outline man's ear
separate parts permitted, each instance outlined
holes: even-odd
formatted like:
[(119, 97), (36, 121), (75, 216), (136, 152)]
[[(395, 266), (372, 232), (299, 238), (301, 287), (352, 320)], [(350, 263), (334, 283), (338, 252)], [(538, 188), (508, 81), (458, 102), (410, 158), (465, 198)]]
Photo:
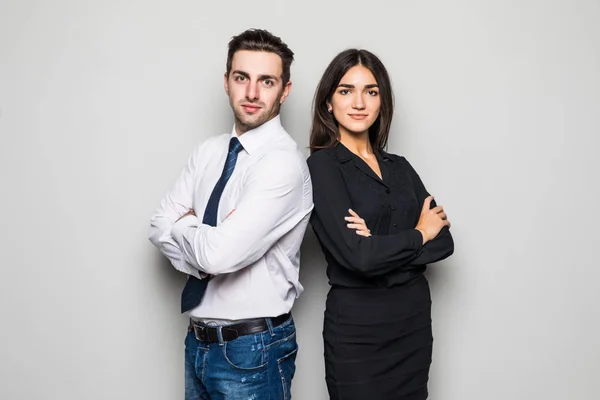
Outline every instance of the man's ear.
[(292, 82), (290, 81), (288, 81), (284, 87), (280, 99), (280, 104), (283, 104), (289, 95), (290, 92), (292, 87)]
[(227, 95), (229, 95), (229, 90), (228, 79), (228, 75), (226, 72), (224, 75), (224, 88)]

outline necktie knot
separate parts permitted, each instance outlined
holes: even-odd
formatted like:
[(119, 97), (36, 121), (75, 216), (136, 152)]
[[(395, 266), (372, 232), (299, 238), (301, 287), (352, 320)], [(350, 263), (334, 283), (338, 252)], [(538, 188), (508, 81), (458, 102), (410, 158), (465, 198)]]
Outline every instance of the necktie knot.
[(237, 137), (233, 137), (230, 139), (229, 148), (229, 152), (238, 153), (244, 148)]

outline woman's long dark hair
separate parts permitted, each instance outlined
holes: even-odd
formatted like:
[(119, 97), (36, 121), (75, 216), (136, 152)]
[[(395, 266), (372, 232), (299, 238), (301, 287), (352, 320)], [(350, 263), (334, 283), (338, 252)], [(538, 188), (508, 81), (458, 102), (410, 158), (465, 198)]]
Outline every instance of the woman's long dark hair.
[(369, 69), (373, 74), (378, 84), (381, 101), (379, 116), (369, 129), (369, 140), (374, 152), (377, 153), (386, 148), (394, 109), (394, 98), (390, 79), (386, 69), (378, 57), (366, 50), (358, 49), (349, 49), (338, 54), (327, 67), (317, 87), (313, 102), (313, 118), (310, 139), (311, 154), (320, 149), (334, 146), (339, 138), (338, 125), (332, 113), (328, 113), (328, 105), (340, 81), (349, 69), (357, 65), (361, 65)]

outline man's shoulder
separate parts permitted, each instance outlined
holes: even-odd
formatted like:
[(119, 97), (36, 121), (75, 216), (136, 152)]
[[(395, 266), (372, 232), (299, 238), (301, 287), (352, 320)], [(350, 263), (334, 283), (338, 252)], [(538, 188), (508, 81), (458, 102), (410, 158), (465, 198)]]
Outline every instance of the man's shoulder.
[(267, 164), (274, 168), (276, 166), (280, 169), (284, 169), (292, 173), (292, 170), (299, 171), (306, 169), (306, 159), (297, 146), (284, 145), (286, 146), (275, 146), (270, 148), (261, 154), (260, 158), (257, 161), (257, 163), (263, 165)]
[(292, 137), (285, 129), (286, 128), (281, 127), (278, 133), (275, 138), (271, 143), (271, 149), (280, 149), (283, 151), (295, 151), (298, 149), (298, 145), (296, 141)]
[(284, 159), (286, 158), (290, 161), (296, 161), (300, 160), (305, 163), (305, 157), (302, 153), (297, 143), (287, 132), (282, 126), (276, 137), (261, 149), (261, 159)]
[(282, 131), (280, 136), (274, 141), (263, 147), (255, 160), (254, 166), (262, 171), (268, 170), (273, 174), (286, 174), (291, 178), (295, 175), (299, 177), (308, 175), (308, 168), (306, 162), (306, 158), (293, 138), (286, 133)]

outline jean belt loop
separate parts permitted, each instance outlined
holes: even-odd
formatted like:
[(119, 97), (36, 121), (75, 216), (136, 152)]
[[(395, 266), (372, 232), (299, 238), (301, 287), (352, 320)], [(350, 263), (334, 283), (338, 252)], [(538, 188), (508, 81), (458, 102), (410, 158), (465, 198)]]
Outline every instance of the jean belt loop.
[(270, 336), (274, 336), (274, 329), (273, 325), (272, 320), (271, 318), (265, 318), (265, 319), (268, 329)]
[(219, 346), (223, 347), (224, 343), (222, 332), (222, 326), (218, 326), (216, 327), (217, 331), (217, 335), (219, 344)]

